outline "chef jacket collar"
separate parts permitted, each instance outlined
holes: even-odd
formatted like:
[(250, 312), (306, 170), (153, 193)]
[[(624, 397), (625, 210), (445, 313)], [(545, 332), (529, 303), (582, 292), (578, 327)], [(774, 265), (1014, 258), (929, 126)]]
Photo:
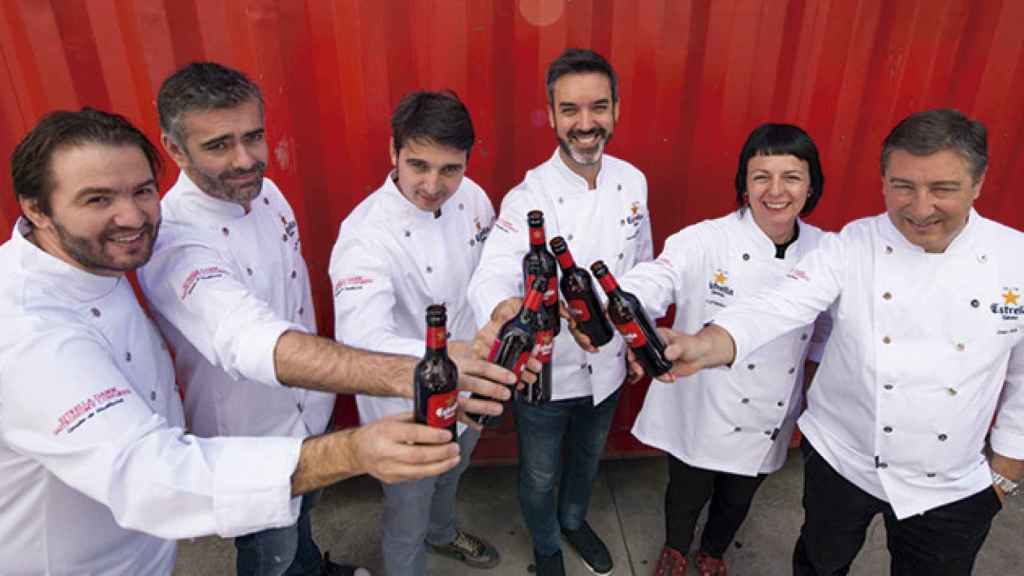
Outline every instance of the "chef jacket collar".
[[(184, 171), (180, 171), (178, 181), (174, 186), (187, 201), (183, 203), (194, 210), (194, 216), (210, 223), (219, 223), (228, 222), (242, 218), (247, 215), (244, 208), (239, 204), (213, 197), (201, 190), (188, 176)], [(263, 189), (261, 195), (267, 193)]]
[[(952, 241), (942, 254), (953, 254), (966, 253), (972, 251), (979, 228), (976, 222), (981, 218), (973, 208), (970, 209), (967, 223)], [(910, 242), (895, 226), (887, 213), (882, 215), (881, 237), (895, 248), (900, 248), (909, 252), (926, 253), (923, 248)], [(932, 254), (936, 256), (941, 254)]]
[(110, 294), (124, 278), (123, 274), (116, 276), (103, 276), (84, 271), (44, 251), (24, 236), (30, 232), (30, 224), (23, 218), (19, 217), (12, 232), (11, 238), (20, 254), (21, 267), (30, 273), (34, 281), (40, 279), (77, 302), (89, 302), (98, 300)]
[[(737, 215), (746, 231), (757, 245), (759, 254), (762, 251), (764, 256), (774, 258), (777, 252), (776, 245), (772, 239), (758, 226), (749, 207), (745, 207), (737, 210)], [(801, 236), (798, 231), (797, 236), (792, 243), (786, 248), (783, 260), (794, 260), (799, 258), (801, 254), (799, 248), (801, 240)], [(794, 222), (798, 230), (802, 226), (802, 222), (798, 217)]]
[(435, 218), (435, 213), (421, 210), (405, 197), (399, 189), (395, 181), (395, 173), (393, 169), (388, 175), (383, 187), (383, 191), (389, 199), (388, 205), (390, 212), (416, 223), (427, 223), (437, 220), (442, 220), (449, 211), (446, 209), (448, 205), (458, 194), (458, 188), (440, 210), (440, 215)]
[[(573, 171), (565, 162), (561, 156), (559, 147), (556, 147), (551, 160), (556, 168), (557, 173), (564, 178), (569, 185), (569, 190), (580, 192), (585, 192), (589, 191), (589, 185), (586, 179)], [(597, 175), (595, 183), (595, 190), (600, 190), (606, 173), (605, 166), (605, 158), (606, 154), (602, 154), (601, 166)]]

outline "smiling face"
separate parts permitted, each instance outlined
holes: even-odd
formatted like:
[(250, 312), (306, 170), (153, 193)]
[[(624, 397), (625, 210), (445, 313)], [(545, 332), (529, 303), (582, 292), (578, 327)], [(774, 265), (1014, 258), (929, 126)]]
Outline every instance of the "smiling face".
[(746, 189), (748, 204), (754, 219), (762, 231), (777, 244), (783, 244), (793, 236), (795, 221), (804, 207), (810, 192), (810, 178), (808, 162), (792, 155), (755, 155), (750, 158), (747, 165)]
[(979, 196), (984, 179), (984, 174), (975, 182), (971, 175), (969, 162), (950, 148), (925, 156), (916, 156), (902, 149), (895, 149), (890, 153), (882, 181), (887, 212), (891, 221), (907, 240), (928, 252), (942, 253), (966, 225), (973, 202)]
[(155, 178), (145, 154), (137, 146), (89, 143), (65, 147), (54, 152), (49, 169), (53, 183), (50, 199), (50, 215), (44, 215), (32, 201), (22, 200), (23, 211), (33, 224), (32, 240), (41, 248), (59, 259), (93, 274), (113, 276), (138, 268), (150, 259), (160, 223), (159, 195)]
[(403, 147), (396, 153), (393, 139), (390, 146), (392, 163), (396, 169), (396, 184), (403, 196), (422, 211), (435, 212), (455, 193), (460, 185), (465, 172), (468, 156), (468, 152), (420, 139), (406, 141)]
[(268, 156), (262, 107), (256, 99), (251, 99), (233, 108), (194, 110), (185, 113), (181, 121), (183, 142), (179, 142), (169, 134), (162, 135), (162, 143), (169, 154), (178, 165), (203, 192), (216, 198), (239, 204), (248, 210), (251, 201), (260, 195)]
[(613, 101), (610, 80), (603, 74), (595, 72), (565, 74), (554, 83), (549, 112), (549, 121), (556, 134), (563, 159), (570, 168), (585, 177), (598, 169), (606, 145), (612, 136), (619, 112), (618, 104)]

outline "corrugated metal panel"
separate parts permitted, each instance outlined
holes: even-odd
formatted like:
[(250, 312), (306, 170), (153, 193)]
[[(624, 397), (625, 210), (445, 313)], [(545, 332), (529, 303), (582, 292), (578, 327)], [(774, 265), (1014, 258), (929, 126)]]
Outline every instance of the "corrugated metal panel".
[[(622, 118), (610, 151), (638, 165), (648, 175), (656, 241), (685, 225), (729, 211), (732, 205), (731, 185), (738, 148), (753, 125), (772, 119), (804, 125), (821, 147), (828, 181), (825, 198), (810, 221), (830, 229), (883, 208), (878, 175), (879, 144), (891, 126), (908, 113), (925, 107), (954, 106), (983, 120), (990, 127), (991, 165), (979, 211), (1016, 227), (1024, 224), (1012, 186), (1024, 178), (1024, 106), (1024, 37), (1017, 29), (1024, 16), (1024, 3), (1012, 1), (926, 0), (880, 1), (712, 0), (409, 0), (285, 1), (255, 0), (4, 0), (0, 6), (0, 151), (6, 158), (25, 131), (47, 110), (87, 105), (122, 112), (157, 138), (154, 96), (161, 80), (180, 65), (195, 59), (214, 59), (247, 71), (265, 90), (273, 176), (296, 207), (315, 284), (321, 325), (330, 333), (330, 309), (326, 265), (339, 221), (386, 174), (389, 111), (404, 93), (415, 88), (453, 88), (468, 102), (480, 136), (468, 171), (497, 201), (531, 167), (549, 155), (555, 142), (547, 125), (542, 77), (547, 63), (568, 45), (592, 47), (609, 57), (622, 76)], [(642, 397), (642, 387), (629, 392), (611, 446), (632, 449), (626, 428)], [(17, 214), (6, 168), (0, 204), (0, 239), (6, 238)]]

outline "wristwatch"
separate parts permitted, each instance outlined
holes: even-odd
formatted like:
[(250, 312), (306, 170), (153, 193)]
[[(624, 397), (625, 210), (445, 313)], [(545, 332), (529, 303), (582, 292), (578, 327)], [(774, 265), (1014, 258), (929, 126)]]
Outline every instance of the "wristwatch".
[(1017, 490), (1020, 484), (1011, 480), (994, 471), (992, 471), (993, 484), (999, 487), (1006, 496), (1013, 495)]

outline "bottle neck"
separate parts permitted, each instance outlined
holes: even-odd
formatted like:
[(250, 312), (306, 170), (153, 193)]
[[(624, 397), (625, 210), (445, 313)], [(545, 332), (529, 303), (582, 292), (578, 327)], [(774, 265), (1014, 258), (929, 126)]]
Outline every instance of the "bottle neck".
[(538, 226), (530, 226), (529, 231), (529, 235), (531, 250), (543, 250), (545, 245), (545, 231), (543, 225)]
[(442, 352), (446, 351), (447, 337), (447, 332), (446, 327), (442, 325), (442, 326), (427, 326), (426, 345), (428, 351)]
[(560, 266), (563, 270), (567, 270), (572, 269), (575, 265), (574, 259), (568, 250), (566, 250), (561, 253), (556, 255), (556, 257)]
[(607, 294), (611, 294), (618, 289), (618, 284), (610, 272), (598, 278), (598, 281), (604, 290)]

